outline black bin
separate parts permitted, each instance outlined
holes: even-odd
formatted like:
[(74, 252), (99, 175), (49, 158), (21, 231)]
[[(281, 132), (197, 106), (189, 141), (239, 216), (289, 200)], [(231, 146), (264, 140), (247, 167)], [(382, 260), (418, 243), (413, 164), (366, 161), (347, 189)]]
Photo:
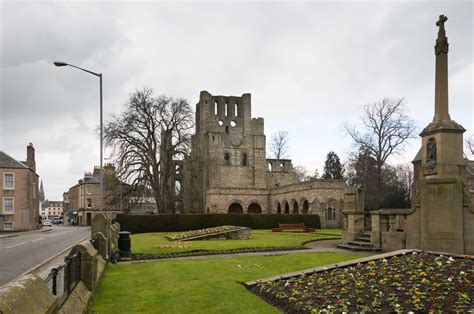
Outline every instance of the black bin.
[(120, 231), (119, 234), (118, 245), (118, 249), (119, 247), (121, 257), (130, 258), (131, 256), (131, 243), (130, 232), (126, 231)]

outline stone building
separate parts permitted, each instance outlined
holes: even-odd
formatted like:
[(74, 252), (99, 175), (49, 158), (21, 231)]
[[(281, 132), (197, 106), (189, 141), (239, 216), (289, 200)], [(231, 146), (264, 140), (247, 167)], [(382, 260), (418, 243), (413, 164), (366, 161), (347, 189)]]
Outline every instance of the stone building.
[[(100, 167), (94, 166), (94, 172), (85, 172), (83, 179), (78, 180), (78, 183), (70, 188), (69, 191), (62, 194), (65, 201), (69, 212), (64, 215), (75, 224), (82, 225), (91, 225), (92, 219), (100, 210), (100, 190), (99, 183)], [(121, 184), (116, 184), (115, 167), (110, 164), (104, 164), (104, 210), (109, 216), (113, 216), (122, 211), (120, 205), (121, 200), (120, 195)]]
[(63, 215), (63, 202), (61, 201), (53, 201), (45, 200), (45, 201), (41, 203), (40, 215), (42, 219), (48, 219), (54, 217), (62, 217)]
[(290, 159), (266, 159), (266, 141), (263, 118), (251, 118), (251, 94), (245, 94), (241, 96), (215, 96), (203, 90), (196, 106), (196, 131), (191, 140), (191, 154), (180, 161), (173, 160), (174, 177), (169, 188), (176, 192), (174, 202), (177, 212), (208, 213), (292, 213), (319, 214), (323, 227), (340, 227), (342, 223), (340, 212), (345, 186), (344, 180), (320, 180), (298, 183), (297, 177)]
[(38, 183), (39, 177), (36, 172), (35, 151), (31, 142), (27, 147), (27, 157), (26, 161), (18, 161), (0, 150), (0, 176), (1, 180), (0, 187), (0, 231), (17, 231), (38, 229), (39, 223), (39, 192)]

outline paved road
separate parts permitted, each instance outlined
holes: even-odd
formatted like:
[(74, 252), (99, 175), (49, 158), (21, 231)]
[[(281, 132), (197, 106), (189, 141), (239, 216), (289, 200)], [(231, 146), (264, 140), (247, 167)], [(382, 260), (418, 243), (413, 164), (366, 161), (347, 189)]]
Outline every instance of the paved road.
[(48, 228), (26, 232), (12, 233), (7, 235), (0, 233), (0, 285), (1, 285), (15, 278), (19, 275), (46, 261), (72, 245), (89, 236), (90, 236), (90, 227), (53, 226), (52, 228)]

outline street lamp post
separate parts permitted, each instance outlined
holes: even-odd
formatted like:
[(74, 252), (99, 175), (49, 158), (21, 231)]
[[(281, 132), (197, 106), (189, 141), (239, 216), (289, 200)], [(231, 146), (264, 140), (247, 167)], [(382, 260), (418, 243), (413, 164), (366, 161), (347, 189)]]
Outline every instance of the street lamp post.
[(103, 104), (102, 97), (103, 99), (102, 92), (102, 73), (96, 73), (82, 68), (74, 65), (62, 62), (54, 62), (54, 65), (59, 67), (68, 66), (84, 71), (95, 76), (99, 77), (100, 83), (100, 175), (99, 179), (100, 183), (100, 195), (99, 193), (100, 201), (100, 205), (99, 210), (102, 211), (104, 207), (104, 190), (103, 167)]

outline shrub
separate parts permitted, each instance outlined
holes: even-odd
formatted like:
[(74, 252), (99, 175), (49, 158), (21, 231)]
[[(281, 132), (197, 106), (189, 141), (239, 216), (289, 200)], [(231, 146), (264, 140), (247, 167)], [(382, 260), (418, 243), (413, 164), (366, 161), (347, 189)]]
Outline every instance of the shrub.
[(318, 215), (292, 214), (174, 214), (152, 215), (134, 215), (118, 214), (116, 220), (120, 223), (121, 229), (134, 233), (157, 232), (168, 232), (194, 230), (214, 227), (226, 225), (249, 227), (253, 229), (269, 229), (277, 227), (279, 223), (304, 223), (307, 227), (320, 228), (320, 219)]

